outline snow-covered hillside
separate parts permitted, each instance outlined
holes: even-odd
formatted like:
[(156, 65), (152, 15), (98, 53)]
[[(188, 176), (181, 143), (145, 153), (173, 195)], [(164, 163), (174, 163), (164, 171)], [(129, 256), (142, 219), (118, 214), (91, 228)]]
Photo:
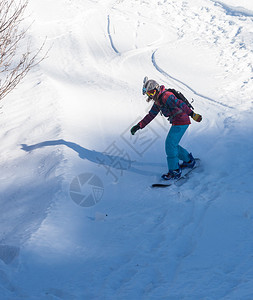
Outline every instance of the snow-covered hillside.
[[(220, 299), (253, 300), (253, 294), (253, 142), (253, 86), (252, 82), (253, 54), (253, 3), (249, 0), (223, 0), (219, 1), (211, 0), (138, 0), (46, 0), (40, 1), (30, 0), (27, 23), (36, 20), (28, 32), (34, 44), (39, 47), (46, 37), (50, 51), (47, 59), (29, 73), (21, 85), (1, 103), (0, 120), (0, 193), (1, 220), (0, 233), (0, 300), (84, 299), (175, 299), (212, 300)], [(201, 160), (201, 166), (183, 185), (157, 190), (149, 188), (167, 170), (164, 143), (170, 124), (159, 115), (148, 127), (132, 136), (128, 130), (148, 112), (151, 104), (146, 102), (141, 92), (144, 75), (154, 79), (161, 84), (178, 89), (189, 99), (193, 98), (194, 111), (203, 115), (202, 123), (192, 122), (181, 144)]]

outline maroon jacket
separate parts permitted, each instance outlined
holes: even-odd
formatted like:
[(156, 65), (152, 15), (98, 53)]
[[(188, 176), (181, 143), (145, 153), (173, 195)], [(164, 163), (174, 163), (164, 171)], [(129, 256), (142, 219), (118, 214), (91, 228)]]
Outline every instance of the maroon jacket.
[(139, 122), (140, 128), (143, 128), (153, 120), (157, 115), (160, 111), (164, 116), (169, 118), (170, 122), (173, 125), (187, 125), (191, 124), (189, 116), (193, 111), (181, 100), (176, 98), (174, 94), (172, 92), (166, 91), (164, 86), (163, 85), (160, 87), (160, 91), (158, 97), (158, 101), (155, 102), (151, 108), (148, 114)]

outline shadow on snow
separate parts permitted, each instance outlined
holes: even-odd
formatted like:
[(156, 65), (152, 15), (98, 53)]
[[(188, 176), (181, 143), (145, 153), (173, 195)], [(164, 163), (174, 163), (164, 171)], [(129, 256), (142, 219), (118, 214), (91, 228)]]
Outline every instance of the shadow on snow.
[[(29, 152), (41, 148), (45, 147), (52, 146), (64, 145), (73, 150), (78, 154), (81, 159), (86, 159), (99, 165), (103, 165), (105, 166), (123, 171), (128, 171), (143, 175), (150, 176), (159, 175), (152, 171), (144, 170), (139, 168), (147, 166), (152, 167), (164, 167), (165, 165), (161, 163), (153, 163), (141, 162), (133, 161), (123, 156), (119, 156), (111, 155), (107, 153), (103, 152), (99, 152), (94, 150), (90, 150), (83, 147), (73, 142), (66, 141), (63, 139), (56, 140), (46, 141), (32, 145), (21, 144), (23, 151)], [(136, 166), (140, 166), (137, 170)]]

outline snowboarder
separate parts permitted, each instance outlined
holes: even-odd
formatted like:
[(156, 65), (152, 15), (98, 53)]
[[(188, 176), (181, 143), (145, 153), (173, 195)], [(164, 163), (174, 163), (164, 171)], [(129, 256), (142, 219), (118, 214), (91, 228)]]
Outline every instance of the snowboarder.
[[(175, 97), (175, 95), (171, 92), (166, 90), (164, 85), (160, 85), (154, 80), (150, 80), (146, 77), (144, 77), (142, 93), (148, 96), (147, 101), (153, 100), (154, 103), (149, 112), (140, 122), (131, 128), (131, 134), (133, 135), (140, 129), (142, 129), (154, 119), (160, 111), (169, 120), (172, 125), (166, 138), (165, 147), (167, 157), (168, 171), (169, 172), (161, 176), (165, 180), (171, 180), (180, 178), (182, 173), (181, 168), (193, 168), (195, 164), (195, 160), (191, 153), (179, 145), (181, 139), (191, 122), (189, 116), (191, 116), (196, 122), (201, 122), (202, 118), (201, 114), (196, 114), (185, 102)], [(179, 160), (184, 161), (179, 165)]]

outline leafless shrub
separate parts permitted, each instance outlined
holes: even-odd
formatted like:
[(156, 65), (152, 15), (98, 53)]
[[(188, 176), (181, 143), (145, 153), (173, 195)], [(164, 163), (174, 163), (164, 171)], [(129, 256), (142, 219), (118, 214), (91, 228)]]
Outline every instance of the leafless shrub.
[(36, 51), (31, 51), (30, 43), (27, 37), (27, 32), (28, 28), (23, 29), (21, 24), (24, 19), (24, 13), (29, 1), (27, 0), (17, 2), (14, 0), (0, 0), (0, 100), (1, 100), (16, 87), (19, 82), (23, 79), (32, 68), (42, 61), (45, 57), (40, 58), (44, 44)]

